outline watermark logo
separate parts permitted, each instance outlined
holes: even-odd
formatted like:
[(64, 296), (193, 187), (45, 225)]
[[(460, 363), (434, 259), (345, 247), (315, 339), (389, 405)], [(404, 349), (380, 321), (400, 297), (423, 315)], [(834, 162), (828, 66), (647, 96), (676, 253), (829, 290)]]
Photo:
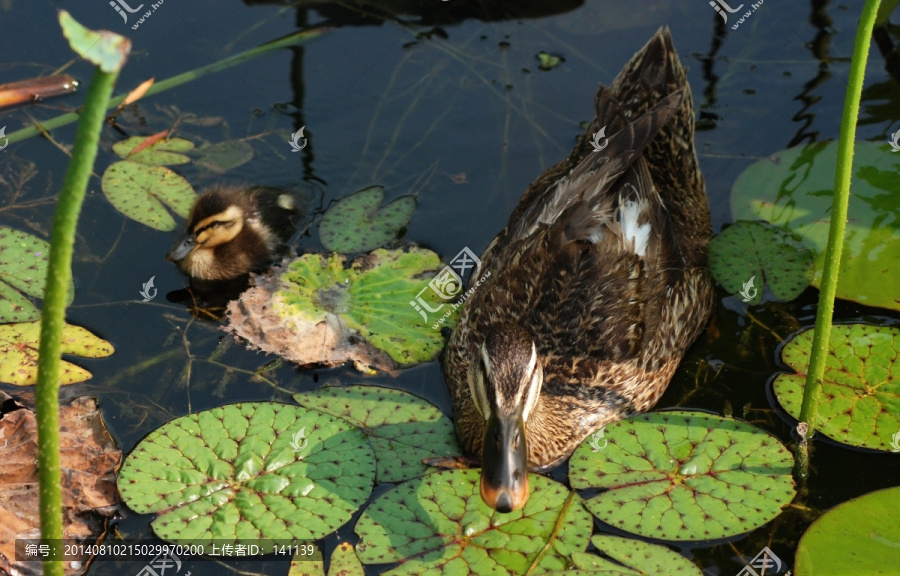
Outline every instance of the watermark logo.
[(893, 436), (890, 444), (892, 447), (892, 453), (900, 453), (900, 431), (897, 431)]
[[(143, 298), (143, 302), (147, 302), (153, 300), (157, 294), (157, 290), (154, 286), (155, 274), (147, 282), (142, 284), (142, 289), (139, 293)], [(150, 292), (152, 289), (152, 293)]]
[[(599, 131), (595, 132), (592, 139), (591, 144), (595, 152), (603, 151), (608, 145), (608, 139), (605, 135), (606, 126), (603, 126)], [(600, 139), (604, 139), (602, 146), (600, 143)]]
[[(736, 576), (769, 576), (779, 573), (782, 567), (782, 561), (768, 547), (764, 547), (750, 562)], [(789, 570), (784, 576), (792, 576)]]
[(308, 445), (308, 440), (305, 436), (305, 426), (293, 435), (290, 444), (294, 452), (298, 452), (304, 449)]
[[(289, 143), (292, 149), (291, 152), (298, 152), (304, 149), (307, 144), (307, 140), (304, 136), (305, 125), (297, 131), (291, 134), (292, 139)], [(299, 144), (299, 140), (300, 140), (302, 137), (303, 141), (302, 145)]]
[(449, 265), (444, 267), (417, 295), (415, 300), (410, 301), (410, 305), (428, 322), (428, 313), (438, 313), (444, 306), (443, 302), (436, 307), (431, 307), (422, 296), (430, 288), (441, 300), (449, 301), (461, 296), (458, 302), (450, 304), (451, 308), (431, 327), (437, 330), (446, 320), (452, 312), (464, 303), (475, 289), (479, 286), (490, 276), (490, 271), (462, 295), (463, 279), (470, 269), (480, 269), (481, 261), (469, 248), (465, 247), (451, 261)]
[[(897, 130), (895, 133), (891, 134), (891, 139), (888, 141), (892, 148), (892, 152), (900, 152), (900, 130)], [(0, 129), (0, 136), (3, 136), (3, 131)]]
[(743, 3), (736, 8), (731, 8), (725, 0), (711, 0), (709, 3), (723, 19), (727, 25), (728, 18), (725, 12), (726, 11), (729, 13), (734, 13), (743, 8), (744, 4)]
[(125, 0), (117, 0), (115, 1), (110, 1), (109, 5), (114, 8), (119, 15), (123, 17), (123, 21), (126, 25), (128, 22), (128, 18), (125, 12), (126, 11), (129, 13), (133, 14), (137, 12), (143, 8), (144, 4), (140, 4), (137, 8), (131, 8)]
[[(2, 146), (0, 146), (0, 151), (4, 150), (8, 145), (9, 143), (8, 137), (6, 137), (5, 132), (6, 126), (2, 126), (4, 127), (0, 127), (0, 136), (4, 141)], [(900, 133), (900, 131), (897, 132)]]
[(0, 429), (0, 440), (4, 441), (2, 446), (0, 446), (0, 450), (5, 449), (8, 444), (8, 439), (5, 438), (5, 429)]
[[(599, 428), (600, 429), (593, 433), (591, 441), (589, 441), (589, 445), (593, 448), (593, 452), (599, 452), (607, 446), (608, 441), (604, 437), (604, 427)], [(600, 439), (603, 439), (603, 444), (601, 447), (599, 444)]]
[(743, 288), (739, 293), (741, 297), (744, 302), (749, 302), (757, 297), (758, 291), (754, 286), (755, 276), (754, 274), (746, 283), (743, 283)]
[[(178, 556), (172, 553), (166, 553), (165, 552), (157, 555), (140, 570), (135, 576), (163, 576), (177, 574), (182, 569), (182, 563)], [(183, 576), (191, 576), (191, 572), (187, 571)]]

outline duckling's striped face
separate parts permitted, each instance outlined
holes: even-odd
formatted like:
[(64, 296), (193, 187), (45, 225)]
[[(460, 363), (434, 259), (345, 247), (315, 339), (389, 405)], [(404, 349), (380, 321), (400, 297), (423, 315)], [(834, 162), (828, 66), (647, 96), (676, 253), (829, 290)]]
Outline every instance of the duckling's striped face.
[(245, 218), (244, 211), (238, 206), (232, 205), (213, 215), (202, 217), (198, 214), (198, 204), (192, 212), (186, 234), (176, 242), (167, 254), (167, 259), (173, 261), (184, 271), (193, 277), (203, 279), (218, 279), (223, 276), (222, 263), (216, 262), (215, 248), (233, 241), (243, 230)]
[(232, 205), (222, 212), (205, 218), (201, 220), (191, 227), (198, 248), (213, 248), (231, 241), (241, 232), (244, 222), (244, 213), (240, 207)]

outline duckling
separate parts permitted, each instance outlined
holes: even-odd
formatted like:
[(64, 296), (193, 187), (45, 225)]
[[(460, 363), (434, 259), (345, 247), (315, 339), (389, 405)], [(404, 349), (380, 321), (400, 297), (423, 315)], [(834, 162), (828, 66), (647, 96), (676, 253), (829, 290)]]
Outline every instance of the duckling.
[(284, 244), (294, 232), (303, 212), (301, 198), (295, 193), (281, 189), (261, 186), (245, 187), (220, 185), (209, 188), (199, 196), (189, 215), (186, 232), (167, 253), (167, 260), (174, 262), (192, 281), (213, 282), (232, 280), (264, 267), (276, 257)]
[[(525, 192), (506, 227), (488, 246), (471, 278), (486, 279), (465, 302), (444, 354), (444, 371), (454, 406), (457, 433), (465, 450), (482, 460), (480, 493), (484, 502), (501, 513), (521, 508), (529, 498), (528, 470), (542, 471), (561, 463), (591, 433), (614, 421), (651, 408), (661, 397), (686, 351), (703, 330), (713, 309), (713, 286), (706, 265), (707, 246), (712, 232), (708, 202), (694, 147), (693, 105), (685, 74), (667, 29), (661, 29), (626, 65), (609, 88), (601, 86), (595, 98), (595, 120), (567, 159), (548, 169)], [(601, 148), (597, 140), (605, 130), (610, 135)]]

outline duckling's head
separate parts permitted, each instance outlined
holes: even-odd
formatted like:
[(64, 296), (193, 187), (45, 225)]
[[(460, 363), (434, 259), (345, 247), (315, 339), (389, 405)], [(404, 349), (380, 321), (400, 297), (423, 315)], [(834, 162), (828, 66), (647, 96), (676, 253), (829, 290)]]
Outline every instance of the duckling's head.
[(482, 498), (486, 504), (500, 512), (509, 512), (523, 507), (529, 496), (526, 428), (525, 424), (537, 405), (543, 381), (543, 370), (532, 335), (519, 325), (505, 323), (493, 328), (482, 345), (478, 362), (474, 363), (473, 377), (469, 379), (471, 395), (486, 422), (482, 450), (482, 473), (480, 489)]

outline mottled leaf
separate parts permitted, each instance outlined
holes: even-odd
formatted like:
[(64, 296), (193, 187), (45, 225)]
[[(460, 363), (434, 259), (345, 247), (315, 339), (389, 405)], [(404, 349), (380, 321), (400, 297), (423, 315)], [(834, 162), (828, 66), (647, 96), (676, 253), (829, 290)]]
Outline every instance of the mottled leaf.
[(432, 360), (443, 349), (443, 337), (409, 305), (428, 284), (422, 276), (434, 273), (443, 265), (437, 255), (422, 248), (410, 247), (403, 250), (388, 251), (380, 249), (357, 259), (345, 268), (345, 257), (340, 255), (324, 256), (309, 254), (272, 268), (268, 273), (254, 278), (255, 286), (228, 305), (229, 331), (247, 340), (251, 346), (282, 356), (301, 365), (316, 364), (332, 365), (352, 361), (362, 370), (374, 368), (386, 371)]
[(353, 546), (346, 542), (342, 542), (337, 546), (332, 555), (328, 572), (328, 576), (365, 576), (363, 565), (358, 558), (355, 550)]
[(744, 422), (699, 412), (673, 411), (640, 415), (605, 426), (606, 447), (596, 452), (587, 441), (577, 448), (570, 460), (569, 477), (575, 489), (604, 489), (601, 493), (586, 500), (586, 507), (602, 521), (623, 530), (651, 538), (675, 541), (702, 540), (730, 537), (750, 531), (774, 519), (796, 494), (791, 474), (793, 459), (787, 449), (773, 436)]
[[(900, 329), (860, 324), (834, 325), (831, 329), (829, 351), (819, 396), (816, 430), (833, 439), (846, 444), (867, 448), (890, 451), (894, 434), (900, 433), (900, 361), (897, 354), (900, 349)], [(778, 374), (774, 383), (775, 394), (781, 404), (792, 417), (799, 418), (807, 370), (810, 358), (813, 330), (809, 329), (794, 336), (782, 349), (782, 361), (795, 370), (796, 374)]]
[(813, 253), (789, 232), (762, 222), (740, 221), (729, 227), (711, 241), (709, 248), (709, 267), (714, 278), (729, 292), (740, 295), (743, 300), (752, 304), (761, 303), (763, 296), (763, 281), (768, 284), (773, 295), (780, 301), (791, 301), (809, 286), (813, 270)]
[(382, 246), (396, 237), (404, 229), (411, 219), (416, 203), (415, 196), (405, 196), (398, 198), (379, 209), (384, 199), (383, 187), (373, 186), (355, 193), (341, 200), (329, 209), (323, 217), (319, 227), (321, 243), (329, 250), (340, 253), (366, 252)]
[(531, 495), (523, 509), (501, 515), (485, 505), (480, 495), (480, 472), (476, 470), (454, 470), (434, 473), (398, 485), (371, 503), (357, 522), (355, 530), (360, 537), (356, 553), (365, 565), (403, 561), (401, 566), (383, 573), (387, 575), (431, 574), (523, 574), (547, 546), (537, 568), (543, 570), (563, 570), (572, 552), (584, 551), (592, 528), (590, 516), (585, 512), (580, 498), (561, 484), (540, 475), (530, 475)]
[(900, 487), (892, 487), (864, 495), (838, 505), (819, 517), (802, 536), (798, 546), (794, 566), (795, 576), (805, 576), (896, 575), (900, 566)]
[(147, 137), (132, 136), (125, 140), (114, 144), (113, 151), (122, 158), (131, 161), (151, 165), (172, 165), (189, 163), (191, 158), (179, 152), (187, 152), (193, 150), (194, 144), (184, 138), (161, 139), (135, 153), (131, 152), (145, 141)]
[(429, 402), (404, 391), (380, 387), (359, 385), (346, 387), (328, 386), (309, 392), (295, 394), (294, 399), (300, 404), (344, 419), (358, 427), (367, 435), (374, 450), (377, 463), (377, 483), (388, 482), (395, 483), (424, 474), (428, 470), (422, 461), (428, 458), (449, 457), (461, 454), (451, 420)]
[[(0, 227), (0, 323), (21, 322), (29, 322), (40, 318), (40, 312), (26, 296), (37, 298), (43, 297), (50, 246), (47, 242), (24, 232), (10, 228)], [(71, 303), (74, 297), (74, 284), (70, 281), (68, 288), (67, 302)]]
[(190, 184), (182, 177), (164, 166), (151, 166), (129, 161), (120, 161), (109, 166), (102, 177), (102, 189), (112, 205), (124, 215), (157, 230), (168, 231), (175, 229), (175, 221), (164, 206), (168, 207), (180, 216), (187, 218), (197, 196)]
[[(323, 557), (319, 548), (313, 544), (307, 543), (297, 545), (298, 550), (293, 557), (289, 569), (288, 576), (326, 576)], [(313, 554), (306, 553), (311, 545), (313, 549)]]
[(65, 10), (59, 10), (58, 18), (64, 35), (73, 51), (86, 60), (99, 67), (103, 72), (110, 73), (118, 72), (124, 65), (130, 52), (131, 44), (129, 39), (118, 34), (105, 30), (95, 31), (86, 28), (79, 23)]
[[(37, 369), (40, 334), (40, 321), (0, 325), (0, 382), (22, 386), (37, 384)], [(86, 329), (64, 323), (62, 331), (62, 353), (75, 355), (87, 358), (98, 358), (110, 356), (115, 351), (110, 343), (95, 336)], [(60, 384), (65, 385), (84, 381), (92, 378), (91, 373), (80, 367), (60, 359)]]
[(702, 576), (700, 569), (692, 562), (680, 554), (663, 546), (637, 540), (607, 535), (597, 535), (590, 539), (602, 557), (595, 553), (574, 552), (571, 557), (575, 568), (562, 572), (551, 572), (557, 574), (565, 574), (571, 576), (589, 576), (593, 575), (614, 576)]
[(373, 486), (374, 470), (373, 451), (362, 433), (342, 420), (320, 412), (296, 406), (273, 403), (241, 403), (182, 417), (163, 425), (144, 439), (127, 458), (117, 482), (125, 504), (138, 513), (158, 513), (151, 527), (161, 539), (197, 543), (227, 540), (238, 542), (263, 539), (311, 540), (323, 537), (344, 524), (367, 499)]
[(195, 163), (208, 169), (218, 174), (222, 174), (232, 169), (244, 164), (252, 159), (254, 154), (252, 146), (248, 143), (242, 140), (230, 140), (221, 142), (205, 147), (200, 150), (200, 154)]

